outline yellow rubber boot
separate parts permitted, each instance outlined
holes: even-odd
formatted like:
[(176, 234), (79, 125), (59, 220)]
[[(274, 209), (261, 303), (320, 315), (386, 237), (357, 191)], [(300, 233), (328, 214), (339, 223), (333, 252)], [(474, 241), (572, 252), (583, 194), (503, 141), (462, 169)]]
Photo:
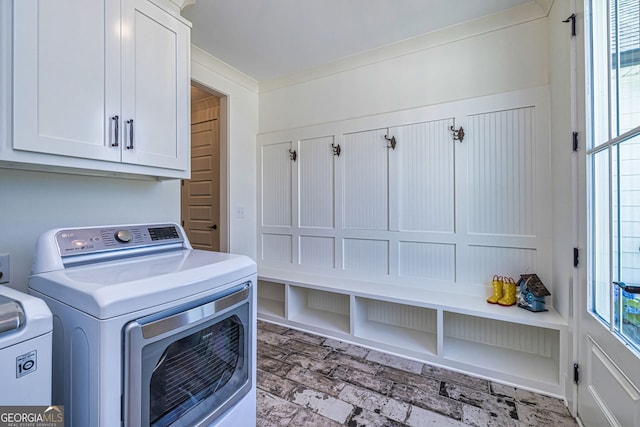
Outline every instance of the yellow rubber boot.
[(496, 304), (503, 296), (503, 278), (494, 274), (492, 282), (493, 291), (493, 295), (487, 299), (487, 303)]
[(498, 300), (498, 304), (505, 306), (510, 306), (516, 304), (516, 284), (512, 278), (504, 278), (503, 294), (502, 298)]

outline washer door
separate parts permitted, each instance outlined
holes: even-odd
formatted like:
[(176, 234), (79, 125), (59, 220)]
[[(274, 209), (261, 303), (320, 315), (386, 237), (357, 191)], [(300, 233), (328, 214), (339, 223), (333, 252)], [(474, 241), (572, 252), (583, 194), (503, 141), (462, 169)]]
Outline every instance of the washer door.
[(206, 300), (195, 306), (191, 305), (131, 322), (125, 327), (125, 426), (147, 426), (198, 425), (210, 422), (248, 392), (251, 386), (251, 340), (251, 285), (246, 285)]

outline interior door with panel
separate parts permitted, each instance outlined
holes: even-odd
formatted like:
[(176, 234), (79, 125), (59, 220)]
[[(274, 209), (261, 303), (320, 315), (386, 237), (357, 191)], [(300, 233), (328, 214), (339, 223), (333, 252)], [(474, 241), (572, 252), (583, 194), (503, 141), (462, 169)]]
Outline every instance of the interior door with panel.
[(52, 0), (48, 1), (23, 0), (13, 2), (14, 14), (14, 114), (14, 149), (43, 153), (120, 162), (120, 150), (118, 146), (118, 133), (120, 102), (120, 2), (111, 0), (91, 1)]
[(183, 143), (189, 139), (189, 30), (187, 25), (146, 0), (123, 1), (122, 21), (123, 43), (122, 119), (123, 141), (122, 162), (181, 170), (188, 170), (190, 158), (189, 145)]
[(636, 58), (640, 33), (640, 20), (637, 0), (614, 0), (607, 2), (593, 0), (589, 2), (590, 11), (584, 15), (590, 18), (590, 59), (587, 63), (592, 103), (587, 121), (590, 132), (586, 159), (587, 229), (586, 285), (579, 288), (580, 307), (579, 330), (579, 344), (580, 372), (578, 394), (578, 415), (586, 426), (640, 426), (640, 270), (640, 94), (640, 66)]
[(192, 103), (191, 126), (191, 179), (182, 181), (181, 192), (181, 212), (182, 224), (193, 247), (199, 249), (215, 251), (220, 250), (220, 167), (219, 112), (219, 98), (210, 96), (197, 102)]

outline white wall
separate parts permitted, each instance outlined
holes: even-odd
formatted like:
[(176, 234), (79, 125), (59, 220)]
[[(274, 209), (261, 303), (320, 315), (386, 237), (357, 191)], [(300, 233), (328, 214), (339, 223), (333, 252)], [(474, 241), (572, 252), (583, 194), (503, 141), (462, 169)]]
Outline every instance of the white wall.
[(179, 181), (171, 181), (159, 182), (83, 176), (15, 170), (0, 169), (0, 251), (9, 252), (11, 256), (11, 280), (9, 284), (13, 288), (25, 291), (34, 247), (38, 236), (46, 230), (59, 227), (135, 223), (158, 221), (180, 221), (180, 192)]
[(548, 32), (543, 10), (535, 2), (524, 6), (374, 51), (321, 67), (316, 70), (278, 81), (260, 83), (260, 133), (365, 116), (527, 88), (548, 85)]
[[(227, 192), (229, 211), (229, 252), (244, 254), (255, 259), (257, 242), (256, 237), (256, 137), (258, 125), (258, 105), (257, 82), (249, 78), (198, 48), (193, 46), (191, 70), (192, 80), (226, 96), (228, 124), (228, 161), (227, 166), (229, 177)], [(236, 213), (239, 208), (244, 209), (244, 218), (239, 218)]]

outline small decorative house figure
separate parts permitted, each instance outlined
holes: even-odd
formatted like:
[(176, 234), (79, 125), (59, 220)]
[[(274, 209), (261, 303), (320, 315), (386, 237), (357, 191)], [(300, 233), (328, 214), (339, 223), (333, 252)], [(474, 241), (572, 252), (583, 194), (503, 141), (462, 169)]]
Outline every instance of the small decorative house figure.
[(548, 311), (545, 307), (545, 296), (550, 296), (550, 293), (536, 274), (525, 274), (520, 276), (518, 283), (520, 290), (520, 297), (518, 302), (518, 306), (534, 312)]

